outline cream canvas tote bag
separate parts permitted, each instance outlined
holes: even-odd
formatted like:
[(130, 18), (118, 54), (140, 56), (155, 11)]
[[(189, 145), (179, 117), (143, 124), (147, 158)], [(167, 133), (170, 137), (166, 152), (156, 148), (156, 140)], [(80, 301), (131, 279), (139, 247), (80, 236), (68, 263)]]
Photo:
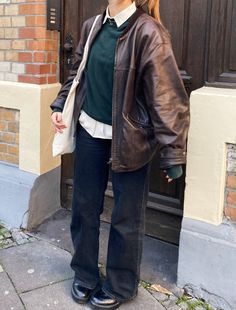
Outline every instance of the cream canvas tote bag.
[(75, 125), (73, 118), (74, 103), (75, 99), (76, 89), (78, 86), (87, 61), (89, 48), (89, 44), (90, 38), (96, 23), (100, 15), (97, 15), (94, 21), (90, 31), (85, 45), (83, 57), (79, 67), (77, 73), (76, 77), (74, 79), (66, 100), (62, 113), (62, 120), (67, 127), (63, 129), (62, 133), (57, 132), (55, 133), (52, 145), (52, 151), (53, 157), (64, 154), (73, 152), (75, 148), (75, 141), (76, 137), (74, 137)]

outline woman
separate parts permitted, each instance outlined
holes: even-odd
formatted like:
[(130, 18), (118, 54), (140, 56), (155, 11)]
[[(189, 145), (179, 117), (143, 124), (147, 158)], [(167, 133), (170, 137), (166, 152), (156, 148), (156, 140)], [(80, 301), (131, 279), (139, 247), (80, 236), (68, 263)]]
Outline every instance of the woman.
[[(168, 182), (182, 174), (182, 165), (186, 160), (186, 141), (189, 123), (189, 102), (173, 54), (168, 34), (160, 22), (159, 13), (159, 0), (136, 0), (110, 0), (107, 8), (100, 16), (92, 34), (87, 65), (76, 93), (74, 117), (77, 124), (74, 175), (74, 189), (72, 207), (71, 234), (75, 250), (71, 263), (75, 276), (72, 288), (72, 297), (79, 303), (90, 301), (90, 306), (94, 309), (116, 309), (121, 304), (137, 296), (138, 289), (144, 227), (144, 216), (147, 199), (150, 162), (158, 147), (160, 154), (161, 168), (166, 171)], [(114, 196), (114, 206), (111, 222), (106, 269), (106, 278), (102, 284), (99, 277), (98, 262), (100, 216), (103, 210), (104, 194), (107, 186), (109, 169), (110, 167)], [(53, 112), (51, 117), (56, 131), (61, 132), (65, 128), (61, 114), (65, 101), (81, 60), (86, 39), (95, 17), (92, 17), (83, 23), (80, 41), (76, 51), (74, 64), (69, 77), (62, 87), (56, 99), (51, 105)], [(147, 3), (150, 15), (141, 8)]]

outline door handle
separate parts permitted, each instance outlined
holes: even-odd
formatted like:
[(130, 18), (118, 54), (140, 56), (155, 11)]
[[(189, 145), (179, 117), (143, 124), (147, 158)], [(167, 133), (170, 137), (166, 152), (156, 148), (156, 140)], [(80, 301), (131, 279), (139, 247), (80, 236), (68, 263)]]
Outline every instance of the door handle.
[(65, 42), (63, 48), (64, 46), (65, 56), (65, 60), (68, 71), (69, 70), (71, 69), (73, 62), (73, 56), (74, 46), (74, 42), (73, 37), (71, 33), (68, 33), (65, 38)]

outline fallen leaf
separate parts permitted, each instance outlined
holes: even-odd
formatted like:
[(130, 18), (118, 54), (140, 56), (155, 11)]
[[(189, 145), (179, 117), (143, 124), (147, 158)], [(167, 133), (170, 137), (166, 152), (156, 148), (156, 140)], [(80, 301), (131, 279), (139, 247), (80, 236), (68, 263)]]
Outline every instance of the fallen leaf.
[(165, 288), (158, 284), (152, 284), (150, 288), (151, 289), (156, 291), (162, 293), (170, 295), (173, 295), (173, 293)]

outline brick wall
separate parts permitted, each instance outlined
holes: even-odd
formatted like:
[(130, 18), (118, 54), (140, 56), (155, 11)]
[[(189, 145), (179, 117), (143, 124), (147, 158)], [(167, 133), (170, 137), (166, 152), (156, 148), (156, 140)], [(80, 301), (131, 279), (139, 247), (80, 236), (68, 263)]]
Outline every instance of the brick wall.
[(57, 82), (58, 56), (58, 31), (46, 31), (46, 0), (0, 0), (0, 80), (39, 84), (48, 84)]
[(8, 162), (19, 165), (19, 111), (14, 109), (10, 109), (2, 108), (0, 106), (0, 160), (3, 161)]
[(233, 221), (236, 221), (236, 145), (232, 144), (228, 144), (227, 147), (227, 170), (226, 181), (225, 200), (225, 204), (224, 213), (227, 218)]

